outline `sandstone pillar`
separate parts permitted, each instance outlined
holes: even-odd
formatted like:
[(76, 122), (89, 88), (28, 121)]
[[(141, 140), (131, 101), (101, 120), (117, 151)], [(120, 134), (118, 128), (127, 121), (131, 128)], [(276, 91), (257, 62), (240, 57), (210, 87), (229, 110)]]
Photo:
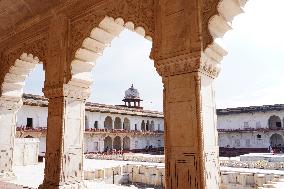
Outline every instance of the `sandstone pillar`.
[(195, 189), (219, 189), (220, 180), (219, 175), (218, 152), (216, 120), (214, 90), (213, 81), (220, 71), (219, 64), (226, 52), (218, 45), (211, 45), (212, 48), (206, 50), (205, 42), (207, 35), (205, 35), (208, 30), (207, 14), (211, 13), (211, 3), (199, 1), (177, 0), (169, 0), (157, 2), (157, 12), (155, 26), (155, 37), (153, 41), (153, 46), (151, 54), (151, 58), (155, 60), (155, 66), (158, 72), (162, 76), (164, 87), (165, 145), (166, 163), (166, 189), (182, 189), (186, 188)]
[(191, 73), (187, 73), (165, 77), (163, 78), (164, 84), (165, 121), (165, 137), (166, 167), (167, 189), (179, 189), (186, 188), (197, 189), (202, 188), (219, 189), (219, 176), (218, 153), (216, 122), (214, 92), (212, 83), (213, 79), (202, 72), (193, 72)]
[(83, 139), (85, 120), (85, 99), (87, 98), (72, 95), (72, 91), (76, 91), (76, 95), (78, 95), (79, 87), (77, 90), (65, 84), (62, 88), (51, 90), (45, 89), (45, 96), (49, 98), (48, 113), (48, 121), (47, 140), (46, 142), (47, 146), (45, 166), (45, 176), (43, 184), (38, 188), (45, 189), (53, 189), (66, 188), (79, 189), (84, 188), (83, 181)]
[(8, 100), (4, 100), (0, 99), (0, 181), (3, 180), (9, 180), (15, 178), (15, 176), (12, 170), (13, 160), (13, 155), (15, 138), (16, 126), (16, 114), (22, 104), (22, 101), (16, 102)]

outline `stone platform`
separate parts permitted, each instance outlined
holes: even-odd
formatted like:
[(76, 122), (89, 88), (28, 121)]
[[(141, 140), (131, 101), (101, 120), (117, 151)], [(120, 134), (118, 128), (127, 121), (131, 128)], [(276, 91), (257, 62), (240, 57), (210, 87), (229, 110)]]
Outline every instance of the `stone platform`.
[(242, 155), (240, 157), (240, 161), (259, 161), (276, 162), (284, 162), (284, 154), (280, 154), (264, 153), (252, 153), (248, 154)]

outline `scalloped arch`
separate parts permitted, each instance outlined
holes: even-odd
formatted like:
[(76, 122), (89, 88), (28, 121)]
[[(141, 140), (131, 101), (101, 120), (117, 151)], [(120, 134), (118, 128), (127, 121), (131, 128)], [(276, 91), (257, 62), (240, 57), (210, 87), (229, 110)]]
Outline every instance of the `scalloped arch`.
[(8, 101), (17, 103), (21, 101), (25, 84), (26, 79), (30, 73), (34, 70), (37, 64), (42, 63), (39, 59), (39, 58), (31, 54), (23, 53), (22, 54), (14, 63), (13, 66), (10, 67), (9, 71), (5, 75), (4, 80), (1, 86), (1, 91), (2, 91), (0, 99), (0, 101)]
[(215, 8), (214, 12), (215, 15), (211, 16), (208, 21), (208, 26), (207, 24), (209, 34), (211, 39), (206, 45), (201, 57), (202, 68), (216, 76), (218, 75), (221, 69), (220, 63), (224, 56), (228, 54), (223, 44), (222, 39), (226, 32), (232, 29), (232, 22), (235, 16), (239, 14), (244, 12), (243, 8), (248, 0), (220, 0)]
[(99, 23), (97, 27), (93, 28), (87, 38), (85, 38), (80, 48), (75, 52), (75, 56), (71, 63), (71, 78), (68, 84), (70, 86), (79, 87), (86, 91), (86, 92), (90, 93), (90, 87), (93, 82), (93, 78), (91, 72), (95, 65), (96, 59), (103, 55), (104, 49), (110, 45), (113, 39), (121, 33), (124, 28), (126, 28), (137, 33), (142, 36), (148, 40), (152, 41), (152, 37), (148, 35), (147, 36), (144, 28), (140, 26), (135, 26), (134, 22), (128, 21), (124, 21), (124, 19), (120, 17), (115, 19), (106, 15), (105, 18)]

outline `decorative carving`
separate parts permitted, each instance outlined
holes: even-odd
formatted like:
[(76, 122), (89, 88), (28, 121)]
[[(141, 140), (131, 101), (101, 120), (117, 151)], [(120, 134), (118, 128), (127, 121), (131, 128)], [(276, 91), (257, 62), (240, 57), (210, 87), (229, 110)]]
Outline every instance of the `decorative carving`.
[(90, 88), (84, 88), (77, 86), (70, 85), (68, 84), (64, 84), (63, 87), (61, 86), (45, 87), (43, 90), (45, 97), (50, 98), (65, 97), (77, 99), (84, 100), (88, 99), (90, 95)]
[(134, 23), (135, 26), (140, 26), (144, 28), (147, 35), (152, 37), (154, 33), (154, 0), (131, 0), (133, 1), (127, 0), (110, 0), (103, 5), (98, 8), (90, 7), (90, 10), (85, 10), (85, 14), (71, 20), (70, 27), (70, 46), (69, 63), (74, 59), (75, 52), (82, 46), (83, 40), (87, 38), (95, 27), (98, 27), (100, 23), (104, 18), (105, 16), (109, 16), (115, 18), (122, 18), (126, 22), (130, 21)]
[[(46, 61), (46, 38), (41, 38), (35, 40), (16, 45), (17, 46), (6, 50), (0, 54), (1, 65), (0, 70), (0, 83), (3, 83), (5, 77), (9, 70), (15, 63), (16, 59), (19, 59), (22, 54), (23, 53), (32, 54), (40, 59), (41, 63)], [(2, 87), (0, 90), (0, 97), (2, 94)]]
[(166, 76), (175, 75), (192, 72), (197, 71), (198, 71), (200, 63), (200, 53), (193, 53), (191, 54), (187, 54), (178, 56), (171, 58), (164, 59), (156, 61), (155, 62), (155, 66), (158, 72), (161, 76)]
[(114, 0), (110, 1), (112, 2), (107, 10), (107, 15), (108, 15), (114, 18), (122, 17), (126, 22), (129, 21), (133, 22), (135, 26), (141, 26), (145, 29), (146, 33), (146, 35), (153, 36), (154, 30), (154, 17), (155, 11), (154, 0), (142, 0), (144, 1), (138, 0), (118, 0), (112, 1)]
[(210, 20), (214, 15), (218, 14), (218, 9), (217, 11), (218, 5), (221, 0), (203, 0), (202, 7), (202, 21), (203, 35), (202, 33), (203, 39), (203, 47), (204, 49), (213, 42), (213, 38), (211, 34), (210, 33), (208, 25)]

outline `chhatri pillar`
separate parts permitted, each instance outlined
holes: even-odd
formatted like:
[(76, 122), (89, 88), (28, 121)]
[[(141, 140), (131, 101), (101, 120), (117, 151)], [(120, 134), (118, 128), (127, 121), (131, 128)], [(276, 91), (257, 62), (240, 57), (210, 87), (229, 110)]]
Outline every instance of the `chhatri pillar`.
[(12, 170), (13, 160), (13, 155), (15, 139), (16, 127), (16, 114), (22, 105), (22, 100), (18, 98), (18, 102), (10, 99), (6, 99), (2, 96), (0, 99), (0, 181), (3, 180), (10, 180), (15, 178), (15, 175)]
[(158, 72), (162, 77), (164, 88), (164, 110), (165, 132), (166, 180), (166, 189), (182, 189), (186, 188), (195, 189), (219, 189), (220, 184), (219, 161), (218, 163), (219, 150), (217, 142), (218, 135), (217, 130), (215, 101), (213, 80), (217, 77), (219, 70), (219, 62), (226, 53), (223, 49), (216, 45), (212, 49), (205, 51), (202, 35), (205, 30), (208, 31), (207, 25), (202, 25), (203, 17), (201, 1), (175, 0), (161, 1), (157, 6), (157, 18), (151, 58), (155, 60), (155, 66)]

